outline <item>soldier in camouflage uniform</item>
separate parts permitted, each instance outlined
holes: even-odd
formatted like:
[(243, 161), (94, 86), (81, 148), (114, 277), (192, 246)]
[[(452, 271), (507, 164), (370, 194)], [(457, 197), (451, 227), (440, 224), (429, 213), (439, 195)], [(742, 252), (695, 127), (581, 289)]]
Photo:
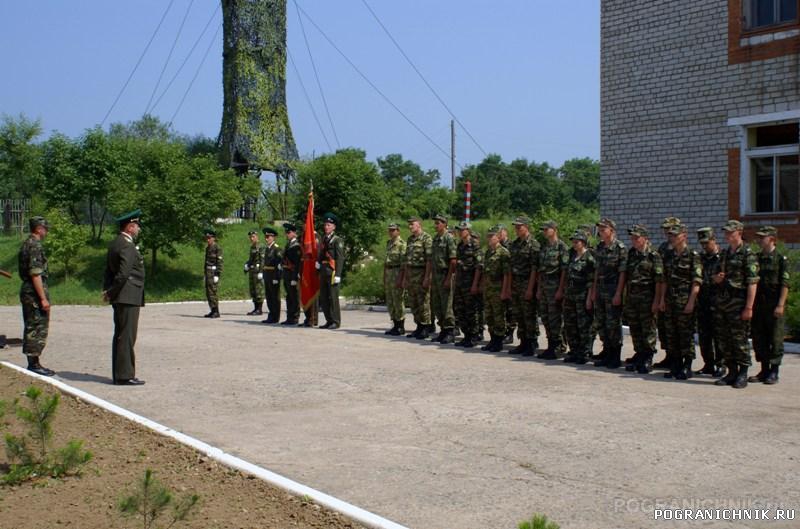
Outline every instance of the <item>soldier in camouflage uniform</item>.
[(535, 295), (536, 280), (539, 266), (539, 258), (540, 246), (529, 230), (530, 219), (526, 216), (518, 216), (513, 223), (517, 236), (510, 246), (510, 264), (512, 277), (511, 288), (512, 302), (514, 315), (518, 328), (517, 333), (521, 343), (508, 353), (513, 354), (520, 354), (524, 356), (532, 356), (537, 348), (539, 331), (537, 317), (537, 301)]
[(621, 316), (622, 312), (622, 297), (626, 279), (627, 252), (625, 246), (616, 236), (616, 223), (609, 219), (602, 219), (596, 224), (601, 241), (595, 250), (596, 270), (592, 291), (592, 302), (597, 320), (599, 332), (603, 344), (602, 357), (593, 364), (597, 366), (604, 366), (610, 369), (618, 368), (621, 364), (622, 332)]
[(752, 340), (756, 358), (761, 365), (761, 370), (756, 376), (748, 378), (748, 382), (762, 382), (769, 385), (778, 383), (779, 371), (784, 351), (783, 341), (784, 335), (784, 311), (789, 289), (789, 275), (787, 258), (776, 249), (777, 229), (772, 226), (764, 226), (756, 234), (760, 239), (761, 250), (758, 254), (759, 276), (752, 321)]
[(593, 316), (591, 311), (588, 307), (591, 303), (589, 297), (595, 271), (595, 260), (592, 252), (587, 249), (587, 235), (583, 230), (578, 230), (571, 236), (572, 246), (566, 271), (567, 278), (563, 309), (565, 334), (569, 349), (569, 354), (565, 356), (564, 361), (568, 363), (585, 364), (591, 351), (592, 329)]
[(563, 300), (566, 283), (566, 271), (569, 260), (569, 250), (567, 246), (558, 236), (558, 228), (556, 221), (548, 220), (540, 226), (546, 242), (540, 249), (537, 298), (540, 308), (542, 321), (544, 325), (548, 341), (547, 349), (536, 357), (543, 359), (556, 359), (563, 353), (565, 348), (563, 332)]
[(204, 267), (205, 265), (205, 290), (208, 303), (211, 311), (204, 316), (207, 318), (220, 318), (218, 293), (220, 276), (223, 268), (223, 253), (221, 248), (218, 244), (215, 230), (207, 229), (204, 234), (206, 239), (207, 245), (205, 252)]
[(433, 315), (439, 324), (440, 333), (430, 340), (444, 344), (452, 343), (454, 339), (455, 320), (453, 310), (453, 281), (457, 259), (456, 250), (457, 246), (454, 237), (447, 231), (447, 218), (442, 215), (435, 215), (434, 222), (436, 233), (433, 238), (431, 259), (432, 267), (431, 296), (431, 307)]
[(721, 271), (721, 253), (712, 227), (705, 227), (697, 230), (698, 241), (704, 250), (700, 253), (701, 262), (703, 269), (703, 280), (697, 300), (697, 324), (700, 350), (704, 363), (703, 367), (694, 373), (698, 375), (705, 374), (718, 378), (722, 376), (721, 362), (718, 339), (719, 331), (716, 327), (714, 319), (714, 309), (718, 288), (712, 280), (713, 276)]
[(503, 348), (503, 341), (507, 326), (505, 319), (506, 306), (503, 301), (511, 298), (511, 257), (509, 251), (500, 244), (497, 231), (493, 229), (488, 232), (488, 248), (484, 256), (482, 286), (486, 316), (490, 334), (490, 342), (480, 349), (490, 352), (500, 352)]
[(48, 261), (42, 243), (48, 232), (48, 223), (43, 217), (36, 216), (29, 220), (30, 236), (22, 243), (18, 256), (18, 269), (22, 282), (19, 296), (22, 308), (24, 328), (22, 352), (27, 358), (27, 369), (35, 373), (46, 376), (53, 376), (55, 372), (41, 365), (40, 357), (46, 345), (49, 330), (50, 302), (48, 287)]
[(664, 286), (664, 271), (660, 255), (650, 244), (648, 231), (645, 226), (636, 224), (628, 229), (632, 246), (628, 251), (626, 267), (627, 273), (625, 302), (623, 311), (629, 327), (635, 353), (632, 362), (625, 367), (627, 371), (636, 371), (643, 374), (651, 372), (652, 366), (652, 359), (656, 351), (656, 315), (658, 314)]
[(286, 320), (280, 323), (282, 325), (297, 325), (299, 322), (300, 304), (299, 275), (301, 269), (302, 251), (301, 245), (297, 235), (297, 227), (292, 223), (284, 223), (283, 226), (287, 240), (287, 246), (283, 256), (282, 265), (282, 276), (284, 288), (286, 295)]
[(403, 266), (403, 287), (407, 290), (409, 303), (417, 328), (406, 336), (410, 338), (424, 339), (430, 336), (434, 329), (431, 323), (430, 302), (430, 294), (432, 239), (429, 234), (423, 231), (420, 217), (412, 217), (407, 220), (410, 233), (406, 246), (406, 254)]
[(244, 265), (244, 273), (248, 275), (250, 295), (255, 308), (246, 315), (261, 315), (263, 306), (264, 294), (263, 276), (261, 272), (264, 253), (264, 249), (259, 244), (257, 231), (250, 231), (248, 235), (251, 243), (248, 260)]
[(402, 284), (402, 267), (406, 252), (406, 242), (401, 238), (399, 225), (393, 223), (388, 226), (388, 234), (389, 238), (386, 244), (386, 252), (383, 273), (383, 281), (387, 308), (393, 325), (385, 334), (395, 336), (406, 334), (404, 324), (405, 320), (404, 291)]
[(715, 323), (720, 332), (720, 347), (723, 359), (728, 369), (726, 376), (716, 381), (716, 385), (730, 385), (738, 389), (746, 387), (748, 382), (747, 372), (751, 362), (748, 338), (759, 277), (758, 261), (756, 256), (743, 241), (742, 236), (744, 224), (737, 220), (729, 220), (723, 228), (729, 247), (722, 253), (721, 271), (712, 278), (719, 290), (715, 308)]
[[(503, 342), (505, 344), (509, 344), (513, 343), (513, 337), (516, 326), (513, 314), (513, 307), (510, 299), (503, 302), (505, 303), (506, 309), (505, 317), (506, 315), (507, 330)], [(493, 229), (497, 232), (499, 241), (500, 243), (505, 249), (510, 251), (510, 241), (507, 228), (502, 224), (498, 224)]]
[[(665, 268), (668, 267), (673, 254), (673, 250), (669, 241), (669, 229), (673, 226), (681, 223), (680, 219), (673, 217), (668, 217), (663, 219), (661, 226), (664, 240), (658, 247), (658, 251), (662, 259), (662, 263)], [(657, 318), (658, 337), (661, 347), (667, 355), (670, 348), (668, 346), (668, 334), (666, 324), (666, 316), (662, 317), (660, 312)], [(654, 364), (653, 367), (659, 369), (670, 369), (673, 361), (666, 355), (663, 360)]]
[(479, 334), (477, 311), (479, 306), (478, 301), (483, 258), (479, 243), (473, 239), (470, 224), (466, 222), (461, 222), (458, 227), (461, 239), (457, 249), (457, 258), (456, 273), (454, 285), (454, 298), (453, 305), (457, 324), (463, 334), (463, 339), (454, 344), (461, 347), (470, 348), (474, 346)]
[[(475, 324), (477, 331), (477, 335), (473, 340), (476, 344), (484, 339), (485, 314), (484, 305), (484, 299), (481, 292), (476, 298)], [(479, 233), (474, 230), (470, 230), (472, 239), (475, 245), (479, 248), (481, 247), (481, 238)], [(508, 305), (507, 300), (503, 304)], [(508, 317), (508, 312), (506, 314)]]

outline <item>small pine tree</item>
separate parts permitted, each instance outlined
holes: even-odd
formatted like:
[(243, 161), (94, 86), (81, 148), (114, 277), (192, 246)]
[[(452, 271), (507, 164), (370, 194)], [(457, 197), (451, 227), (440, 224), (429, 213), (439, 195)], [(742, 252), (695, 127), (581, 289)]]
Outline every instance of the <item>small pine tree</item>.
[(168, 507), (172, 505), (171, 519), (166, 527), (170, 528), (178, 522), (186, 519), (190, 512), (197, 504), (199, 500), (199, 496), (195, 494), (188, 495), (176, 501), (168, 488), (155, 479), (152, 469), (146, 469), (144, 477), (140, 480), (132, 493), (120, 499), (118, 503), (118, 509), (125, 516), (141, 516), (144, 529), (156, 529), (155, 520), (164, 513)]
[(535, 513), (531, 519), (532, 520), (526, 520), (518, 524), (518, 529), (558, 529), (560, 528), (559, 524), (548, 519), (546, 515)]

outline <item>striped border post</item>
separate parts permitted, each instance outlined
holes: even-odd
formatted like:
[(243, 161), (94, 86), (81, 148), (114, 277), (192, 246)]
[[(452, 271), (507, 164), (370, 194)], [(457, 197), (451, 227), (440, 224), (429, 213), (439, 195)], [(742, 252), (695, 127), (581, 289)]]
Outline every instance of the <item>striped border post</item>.
[(471, 218), (471, 201), (472, 187), (470, 181), (465, 181), (465, 213), (464, 218), (465, 222), (469, 222)]

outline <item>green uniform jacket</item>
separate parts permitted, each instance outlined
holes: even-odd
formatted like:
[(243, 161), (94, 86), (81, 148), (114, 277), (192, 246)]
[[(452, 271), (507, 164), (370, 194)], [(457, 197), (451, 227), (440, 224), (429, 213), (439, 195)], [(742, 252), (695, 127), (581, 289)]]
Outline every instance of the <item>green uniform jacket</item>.
[(337, 277), (341, 277), (345, 265), (344, 245), (341, 237), (333, 233), (329, 236), (323, 236), (320, 244), (318, 255), (318, 261), (320, 264), (320, 270), (327, 278), (331, 275)]
[(210, 271), (215, 276), (220, 276), (223, 268), (223, 253), (221, 247), (215, 242), (211, 245), (206, 247), (205, 256), (205, 263), (206, 275)]
[(144, 306), (144, 291), (145, 271), (143, 258), (137, 247), (129, 237), (122, 233), (109, 245), (103, 286), (112, 304), (123, 304), (137, 306)]
[(302, 253), (302, 249), (298, 240), (295, 238), (289, 242), (284, 252), (282, 265), (283, 271), (283, 277), (289, 281), (297, 281), (298, 279), (301, 263)]

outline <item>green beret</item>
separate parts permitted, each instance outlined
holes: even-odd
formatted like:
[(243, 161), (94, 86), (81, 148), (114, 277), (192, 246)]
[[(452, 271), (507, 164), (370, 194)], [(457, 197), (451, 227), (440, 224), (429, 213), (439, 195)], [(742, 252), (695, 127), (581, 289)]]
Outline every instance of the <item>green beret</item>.
[(704, 227), (697, 230), (698, 242), (703, 243), (708, 242), (715, 239), (715, 234), (713, 228), (709, 227)]
[(763, 226), (756, 232), (756, 236), (761, 237), (770, 236), (777, 237), (778, 234), (777, 229), (773, 226)]
[(42, 226), (46, 228), (49, 228), (47, 221), (44, 217), (40, 216), (34, 216), (29, 219), (29, 232), (33, 232), (37, 227)]
[(141, 225), (141, 219), (142, 213), (140, 209), (136, 209), (136, 210), (129, 212), (118, 217), (114, 220), (119, 224), (120, 228), (122, 228), (126, 225), (133, 222)]
[(744, 224), (738, 220), (732, 219), (726, 222), (722, 229), (729, 232), (740, 231), (744, 230)]
[(521, 215), (516, 217), (514, 221), (512, 223), (514, 226), (523, 225), (527, 226), (530, 225), (531, 219), (525, 215)]
[(266, 235), (270, 235), (277, 236), (277, 230), (270, 226), (267, 226), (262, 229), (263, 234), (266, 236)]

